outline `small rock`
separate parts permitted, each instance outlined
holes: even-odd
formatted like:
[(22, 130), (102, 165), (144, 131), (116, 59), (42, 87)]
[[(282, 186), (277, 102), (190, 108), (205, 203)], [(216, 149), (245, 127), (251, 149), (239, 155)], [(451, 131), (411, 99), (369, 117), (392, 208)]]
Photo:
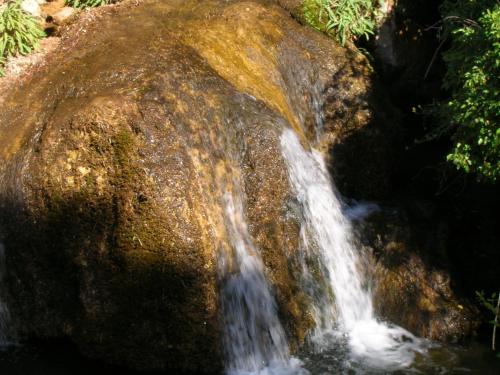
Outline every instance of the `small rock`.
[(63, 8), (51, 16), (53, 20), (54, 23), (58, 25), (63, 25), (68, 23), (73, 20), (76, 13), (77, 12), (74, 8), (70, 7), (63, 7)]
[(35, 17), (41, 17), (41, 11), (40, 4), (38, 0), (23, 0), (21, 4), (21, 9)]

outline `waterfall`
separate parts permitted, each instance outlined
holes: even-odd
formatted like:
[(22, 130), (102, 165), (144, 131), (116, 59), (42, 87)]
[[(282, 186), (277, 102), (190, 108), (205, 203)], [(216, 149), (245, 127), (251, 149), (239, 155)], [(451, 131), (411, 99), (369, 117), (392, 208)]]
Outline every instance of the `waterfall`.
[(279, 320), (277, 312), (277, 306), (264, 272), (264, 266), (259, 253), (250, 236), (244, 214), (241, 190), (236, 183), (236, 188), (232, 192), (226, 191), (223, 197), (225, 212), (226, 228), (232, 249), (231, 258), (221, 255), (220, 263), (221, 271), (224, 276), (221, 294), (221, 300), (224, 323), (224, 345), (228, 361), (227, 366), (227, 375), (247, 375), (251, 374), (268, 375), (307, 374), (300, 367), (300, 361), (290, 357), (288, 345), (284, 330)]
[[(305, 288), (314, 302), (313, 311), (315, 315), (316, 329), (311, 335), (311, 339), (317, 350), (325, 350), (334, 343), (345, 342), (351, 357), (374, 368), (393, 369), (404, 368), (412, 363), (416, 352), (423, 351), (423, 341), (401, 327), (386, 324), (376, 319), (369, 284), (363, 276), (365, 274), (359, 253), (356, 247), (351, 223), (341, 199), (332, 182), (321, 154), (313, 149), (310, 153), (304, 149), (295, 133), (287, 128), (281, 136), (282, 152), (287, 165), (290, 181), (303, 212), (302, 227), (302, 269)], [(315, 260), (315, 270), (310, 269)]]

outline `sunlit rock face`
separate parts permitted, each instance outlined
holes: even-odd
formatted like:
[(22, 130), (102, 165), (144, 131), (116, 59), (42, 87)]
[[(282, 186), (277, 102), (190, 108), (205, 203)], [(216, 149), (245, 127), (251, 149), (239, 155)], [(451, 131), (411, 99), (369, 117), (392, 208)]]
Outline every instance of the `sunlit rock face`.
[[(330, 113), (338, 113), (335, 127), (367, 125), (357, 113), (366, 113), (367, 74), (363, 57), (296, 23), (281, 7), (258, 1), (176, 1), (117, 6), (100, 12), (93, 24), (84, 20), (74, 26), (58, 51), (48, 57), (48, 64), (25, 83), (3, 96), (0, 123), (0, 223), (6, 254), (6, 280), (10, 293), (9, 308), (20, 337), (71, 337), (87, 355), (142, 369), (174, 368), (197, 371), (218, 371), (222, 365), (221, 333), (217, 284), (224, 281), (218, 270), (218, 255), (232, 251), (223, 217), (222, 192), (232, 191), (236, 175), (243, 192), (249, 231), (262, 256), (268, 280), (273, 287), (283, 325), (292, 348), (298, 347), (311, 323), (307, 299), (299, 289), (292, 260), (299, 243), (299, 224), (278, 139), (286, 126), (295, 129), (304, 144), (317, 142), (323, 93), (340, 98), (328, 104)], [(325, 147), (342, 139), (328, 128), (318, 147)]]

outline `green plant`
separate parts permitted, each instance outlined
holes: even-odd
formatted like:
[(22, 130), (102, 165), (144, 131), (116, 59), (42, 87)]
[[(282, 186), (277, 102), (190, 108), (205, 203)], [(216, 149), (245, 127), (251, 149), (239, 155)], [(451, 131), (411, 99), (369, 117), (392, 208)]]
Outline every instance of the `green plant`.
[(373, 0), (305, 0), (303, 3), (303, 12), (306, 23), (319, 30), (335, 36), (343, 46), (348, 39), (356, 39), (360, 37), (367, 38), (374, 33), (376, 22), (375, 23), (377, 1)]
[(500, 172), (500, 2), (496, 0), (446, 0), (441, 7), (444, 24), (444, 36), (450, 36), (452, 41), (451, 48), (442, 54), (447, 67), (447, 72), (442, 85), (451, 93), (451, 98), (439, 105), (440, 125), (431, 134), (435, 138), (445, 134), (451, 134), (454, 145), (447, 159), (466, 172), (475, 174), (481, 179), (494, 182), (499, 178)]
[[(475, 292), (480, 302), (487, 310), (493, 314), (494, 319), (489, 322), (493, 325), (492, 342), (492, 350), (495, 351), (496, 349), (496, 331), (498, 327), (500, 327), (499, 313), (500, 307), (500, 293), (493, 293), (490, 298), (486, 297), (483, 291), (479, 292)], [(498, 355), (500, 358), (500, 353)]]
[(72, 7), (77, 8), (97, 7), (109, 4), (115, 2), (114, 0), (66, 0), (66, 4)]
[[(21, 9), (21, 1), (17, 0), (9, 3), (0, 10), (0, 67), (3, 66), (7, 57), (19, 54), (24, 55), (29, 53), (38, 47), (39, 41), (45, 34), (37, 19), (28, 14)], [(3, 73), (0, 69), (0, 74)]]
[(4, 68), (3, 68), (5, 64), (5, 58), (4, 58), (0, 56), (0, 77), (4, 76), (5, 74)]

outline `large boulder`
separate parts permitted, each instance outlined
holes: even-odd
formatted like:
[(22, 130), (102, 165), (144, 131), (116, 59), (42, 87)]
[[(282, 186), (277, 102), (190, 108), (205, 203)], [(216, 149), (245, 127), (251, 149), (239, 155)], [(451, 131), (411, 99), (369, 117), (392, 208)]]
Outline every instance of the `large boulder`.
[[(279, 142), (284, 127), (294, 128), (306, 148), (311, 144), (329, 154), (334, 175), (343, 189), (371, 197), (370, 189), (383, 190), (385, 175), (378, 172), (390, 165), (384, 130), (368, 101), (373, 92), (365, 57), (351, 48), (343, 48), (325, 36), (294, 21), (284, 9), (266, 1), (178, 0), (166, 2), (149, 0), (136, 7), (133, 2), (88, 12), (69, 28), (58, 50), (29, 78), (0, 96), (0, 249), (5, 249), (5, 288), (1, 289), (19, 338), (68, 338), (76, 342), (85, 354), (136, 368), (190, 370), (196, 372), (216, 372), (222, 368), (221, 335), (218, 288), (226, 275), (220, 272), (219, 255), (232, 252), (224, 217), (223, 194), (239, 192), (242, 196), (250, 234), (262, 257), (291, 346), (297, 348), (311, 326), (310, 302), (300, 287), (295, 257), (300, 241), (300, 225)], [(378, 300), (396, 302), (408, 284), (377, 266)], [(430, 323), (431, 314), (397, 320), (399, 312), (382, 311), (383, 315), (425, 336), (443, 338), (450, 335), (439, 326), (430, 332), (411, 322)], [(422, 288), (413, 295), (422, 294), (441, 310), (441, 294)], [(379, 265), (385, 265), (383, 251), (392, 251), (390, 245), (377, 246), (377, 235), (368, 242), (378, 250)], [(407, 258), (422, 270), (420, 277), (428, 279), (429, 268), (416, 258)], [(379, 228), (388, 228), (386, 217)], [(446, 281), (440, 291), (449, 292)]]
[[(0, 241), (5, 246), (8, 303), (19, 337), (66, 337), (76, 342), (85, 354), (142, 369), (172, 368), (210, 373), (222, 368), (218, 300), (218, 252), (229, 250), (220, 197), (226, 192), (242, 188), (250, 231), (263, 257), (292, 346), (299, 344), (309, 327), (308, 302), (298, 286), (290, 261), (299, 244), (299, 224), (295, 216), (287, 214), (292, 197), (278, 139), (284, 127), (294, 127), (304, 142), (317, 139), (317, 115), (324, 91), (343, 99), (328, 103), (330, 114), (340, 113), (335, 126), (355, 122), (359, 126), (368, 107), (363, 95), (368, 85), (365, 58), (298, 24), (281, 7), (258, 1), (179, 1), (148, 1), (137, 7), (131, 3), (88, 13), (67, 32), (61, 45), (32, 77), (0, 97)], [(342, 136), (331, 134), (324, 143), (341, 142)]]

